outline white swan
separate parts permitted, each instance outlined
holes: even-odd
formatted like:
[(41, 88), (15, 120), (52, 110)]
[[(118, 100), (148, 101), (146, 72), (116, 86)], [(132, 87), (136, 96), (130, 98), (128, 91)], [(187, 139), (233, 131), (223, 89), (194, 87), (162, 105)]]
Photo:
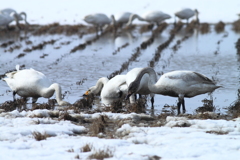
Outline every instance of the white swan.
[(154, 77), (156, 73), (152, 68), (148, 67), (143, 69), (142, 69), (135, 80), (129, 85), (127, 98), (133, 94), (136, 93), (137, 90), (141, 80), (144, 74), (149, 74), (148, 88), (152, 93), (164, 95), (174, 97), (178, 97), (178, 114), (180, 114), (180, 108), (182, 104), (183, 109), (183, 113), (185, 113), (185, 108), (184, 97), (186, 97), (190, 98), (198, 95), (203, 94), (210, 92), (214, 92), (213, 91), (222, 86), (217, 86), (214, 82), (205, 76), (199, 73), (191, 71), (174, 71), (163, 74), (157, 82)]
[(176, 17), (178, 17), (180, 19), (186, 19), (186, 20), (188, 24), (188, 19), (194, 16), (195, 14), (196, 16), (197, 23), (199, 20), (198, 19), (198, 15), (199, 13), (197, 9), (193, 10), (189, 8), (185, 8), (187, 9), (184, 9), (175, 13), (175, 23), (176, 21)]
[(19, 23), (18, 17), (16, 13), (12, 13), (9, 15), (1, 13), (0, 14), (0, 26), (4, 26), (8, 28), (9, 30), (9, 24), (13, 21), (15, 20), (18, 27), (19, 28), (20, 28)]
[(131, 12), (121, 12), (117, 14), (114, 16), (113, 14), (111, 17), (113, 21), (114, 25), (118, 25), (122, 26), (122, 25), (127, 23), (128, 22), (130, 17), (132, 14)]
[(150, 23), (156, 23), (158, 25), (163, 21), (167, 19), (171, 18), (171, 16), (167, 14), (160, 11), (152, 11), (145, 13), (142, 17), (138, 16), (140, 15), (134, 14), (131, 15), (127, 24), (127, 26), (131, 25), (133, 20), (137, 18), (138, 20), (142, 21), (146, 21)]
[(126, 82), (126, 75), (116, 75), (116, 76), (109, 80), (108, 78), (104, 77), (100, 78), (97, 82), (95, 86), (91, 87), (86, 91), (84, 95), (86, 96), (87, 95), (92, 94), (96, 95), (100, 94), (101, 99), (105, 99), (110, 98), (108, 99), (115, 98), (121, 98), (124, 94), (124, 96), (127, 95), (127, 87), (128, 89)]
[(6, 82), (13, 92), (13, 98), (15, 102), (15, 94), (17, 94), (22, 97), (32, 97), (32, 102), (35, 103), (39, 97), (50, 98), (56, 91), (56, 99), (59, 105), (69, 105), (69, 103), (65, 101), (62, 100), (61, 95), (61, 87), (56, 83), (51, 84), (51, 83), (44, 74), (31, 68), (32, 69), (29, 69), (19, 70), (19, 65), (16, 66), (17, 71), (11, 72), (6, 74), (7, 78), (2, 79)]
[(92, 14), (85, 16), (83, 20), (88, 23), (94, 25), (96, 28), (97, 33), (98, 31), (98, 29), (99, 27), (102, 32), (102, 27), (105, 25), (109, 24), (113, 21), (111, 19), (104, 14), (100, 13), (95, 13), (97, 14)]
[[(148, 74), (144, 74), (140, 81), (140, 83), (135, 93), (135, 94), (134, 94), (130, 96), (130, 103), (135, 103), (135, 95), (136, 94), (144, 95), (146, 95), (150, 94), (151, 98), (151, 102), (152, 106), (151, 106), (153, 109), (154, 105), (154, 94), (152, 93), (151, 92), (148, 87), (149, 76)], [(134, 81), (143, 68), (135, 68), (131, 70), (126, 74), (126, 82), (128, 86)], [(155, 76), (155, 81), (157, 81), (157, 76), (155, 73), (154, 78)]]
[[(9, 8), (4, 9), (0, 10), (0, 13), (7, 15), (9, 15), (9, 16), (13, 13), (15, 13), (17, 16), (19, 21), (22, 20), (26, 21), (25, 22), (26, 25), (30, 25), (29, 24), (27, 21), (27, 14), (24, 12), (20, 12), (19, 15), (16, 11), (16, 10)], [(24, 18), (23, 20), (22, 14), (24, 17)]]

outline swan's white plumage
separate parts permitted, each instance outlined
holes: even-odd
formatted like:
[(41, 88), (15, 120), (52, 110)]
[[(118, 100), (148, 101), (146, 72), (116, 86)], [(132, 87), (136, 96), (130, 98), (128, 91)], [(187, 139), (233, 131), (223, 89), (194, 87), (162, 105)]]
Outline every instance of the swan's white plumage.
[(137, 18), (137, 19), (141, 21), (145, 21), (149, 23), (154, 23), (159, 24), (163, 21), (172, 17), (168, 14), (164, 13), (160, 11), (152, 11), (145, 13), (141, 18), (140, 16), (136, 14), (132, 14), (130, 17), (128, 22), (127, 25), (131, 25), (132, 21)]
[(128, 22), (130, 17), (132, 14), (131, 12), (121, 12), (115, 15), (112, 15), (112, 19), (116, 20), (115, 21), (115, 23), (120, 24), (118, 23), (124, 24)]
[(198, 19), (198, 11), (197, 10), (193, 10), (189, 8), (188, 8), (181, 10), (175, 13), (175, 16), (181, 19), (186, 19), (188, 23), (188, 19), (194, 16), (195, 14), (197, 19)]
[(100, 78), (97, 82), (96, 85), (89, 88), (88, 91), (86, 91), (84, 95), (88, 95), (91, 94), (91, 93), (96, 95), (100, 93), (100, 95), (101, 99), (106, 98), (121, 98), (122, 95), (126, 95), (127, 93), (126, 76), (127, 75), (116, 75), (116, 76), (109, 80), (105, 77)]
[(126, 95), (127, 93), (127, 92), (126, 75), (116, 75), (116, 76), (109, 80), (108, 83), (105, 84), (102, 90), (101, 94), (101, 98), (120, 98), (122, 95)]
[(19, 70), (19, 66), (17, 65), (16, 67), (17, 71), (11, 72), (6, 74), (7, 78), (3, 79), (13, 91), (17, 93), (19, 96), (24, 97), (33, 97), (34, 100), (36, 100), (40, 97), (49, 98), (56, 92), (56, 98), (59, 105), (67, 105), (70, 103), (63, 101), (62, 102), (61, 93), (61, 88), (58, 83), (54, 83), (52, 84), (46, 76), (42, 73), (33, 69), (29, 69)]
[(18, 20), (16, 15), (14, 15), (12, 16), (0, 13), (0, 26), (8, 26), (11, 22), (15, 20), (18, 24)]
[(110, 24), (111, 23), (111, 19), (104, 14), (100, 13), (95, 13), (97, 14), (91, 14), (84, 17), (84, 21), (88, 23), (96, 26), (101, 27), (107, 24)]
[(136, 79), (130, 84), (128, 90), (128, 94), (130, 95), (136, 92), (141, 80), (143, 75), (148, 74), (149, 74), (148, 89), (153, 93), (158, 94), (175, 97), (179, 97), (178, 112), (179, 114), (180, 110), (180, 105), (182, 104), (183, 105), (183, 109), (185, 110), (184, 99), (184, 97), (192, 97), (210, 92), (212, 92), (216, 89), (220, 87), (221, 86), (218, 86), (211, 80), (205, 76), (199, 73), (191, 71), (174, 71), (163, 74), (157, 82), (155, 78), (154, 78), (156, 73), (153, 69), (148, 67), (141, 70), (138, 75)]

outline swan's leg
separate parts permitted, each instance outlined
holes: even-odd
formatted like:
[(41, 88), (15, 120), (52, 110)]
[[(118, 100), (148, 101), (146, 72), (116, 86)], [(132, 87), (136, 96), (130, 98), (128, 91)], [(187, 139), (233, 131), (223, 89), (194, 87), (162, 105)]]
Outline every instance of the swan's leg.
[(183, 113), (187, 112), (186, 111), (185, 106), (185, 101), (183, 97), (182, 99), (182, 103), (181, 101), (182, 105)]
[(177, 110), (178, 114), (177, 112), (178, 116), (181, 112), (180, 111), (181, 105), (181, 101), (179, 97), (178, 100), (177, 106), (178, 106)]
[(35, 102), (39, 99), (36, 97), (32, 97), (32, 103), (37, 103)]
[(153, 110), (154, 106), (154, 97), (151, 97), (151, 101), (152, 107), (151, 107)]
[[(142, 98), (141, 94), (139, 94), (139, 99)], [(137, 98), (136, 97), (136, 99), (137, 99)]]
[(96, 34), (98, 37), (98, 26), (96, 26)]
[(13, 99), (14, 103), (16, 101), (15, 94), (16, 96), (16, 91), (13, 91)]

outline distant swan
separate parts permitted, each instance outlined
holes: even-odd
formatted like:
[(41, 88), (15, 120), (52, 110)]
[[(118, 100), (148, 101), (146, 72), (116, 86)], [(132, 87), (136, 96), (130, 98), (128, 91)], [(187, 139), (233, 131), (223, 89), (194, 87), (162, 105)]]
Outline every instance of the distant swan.
[[(151, 98), (151, 102), (152, 108), (154, 107), (154, 94), (152, 93), (151, 92), (148, 87), (149, 76), (148, 74), (144, 74), (142, 78), (141, 79), (140, 83), (135, 93), (138, 94), (142, 95), (146, 95), (150, 94)], [(143, 68), (135, 68), (131, 70), (126, 74), (126, 82), (128, 86), (134, 81)], [(131, 103), (135, 103), (135, 96), (133, 95), (130, 96), (130, 101)], [(157, 81), (157, 76), (155, 73), (154, 78), (155, 76), (155, 81)]]
[(7, 78), (2, 79), (6, 82), (13, 92), (13, 98), (15, 102), (15, 94), (17, 94), (22, 97), (32, 97), (32, 102), (35, 103), (39, 97), (50, 98), (56, 91), (56, 99), (58, 104), (61, 105), (69, 105), (69, 103), (65, 101), (62, 100), (61, 93), (61, 87), (56, 83), (51, 84), (51, 83), (44, 74), (31, 68), (32, 69), (29, 69), (19, 70), (19, 65), (17, 65), (16, 68), (17, 71), (11, 72), (6, 74)]
[(196, 19), (198, 23), (199, 22), (198, 15), (199, 13), (197, 9), (194, 10), (187, 8), (185, 9), (184, 9), (175, 13), (175, 23), (176, 21), (176, 17), (178, 17), (180, 19), (186, 19), (186, 20), (188, 24), (188, 19), (194, 16), (195, 15), (196, 15)]
[(160, 11), (150, 11), (152, 12), (148, 12), (141, 17), (139, 15), (135, 14), (131, 15), (129, 20), (127, 24), (127, 26), (131, 25), (133, 20), (136, 18), (141, 21), (146, 21), (150, 23), (156, 23), (158, 25), (163, 21), (167, 19), (171, 18), (171, 16), (167, 14)]
[(118, 25), (122, 26), (122, 25), (127, 23), (128, 22), (130, 17), (132, 14), (131, 12), (121, 12), (117, 14), (114, 16), (113, 14), (111, 17), (115, 26)]
[(109, 24), (113, 21), (111, 19), (104, 14), (100, 13), (95, 13), (97, 14), (92, 14), (85, 16), (83, 20), (88, 23), (94, 25), (96, 28), (97, 33), (98, 31), (98, 29), (99, 27), (102, 32), (102, 27), (107, 24)]
[(20, 29), (18, 17), (16, 13), (12, 13), (9, 15), (1, 13), (0, 14), (0, 26), (4, 26), (9, 29), (9, 24), (13, 21), (15, 20), (18, 27)]
[[(10, 8), (8, 8), (0, 10), (0, 13), (5, 14), (10, 16), (12, 13), (15, 13), (18, 18), (19, 21), (22, 20), (26, 21), (25, 22), (26, 25), (30, 25), (29, 24), (27, 21), (27, 14), (25, 12), (21, 12), (18, 14), (15, 10)], [(23, 19), (22, 14), (24, 17), (24, 19)]]
[(98, 95), (100, 94), (101, 99), (112, 98), (120, 98), (124, 95), (127, 95), (127, 88), (128, 88), (126, 84), (126, 75), (116, 75), (116, 76), (109, 80), (108, 78), (104, 77), (100, 78), (97, 82), (95, 86), (91, 87), (86, 91), (84, 95), (95, 94), (93, 95)]
[(199, 73), (191, 71), (174, 71), (163, 74), (157, 82), (154, 77), (156, 73), (152, 68), (148, 67), (143, 69), (142, 69), (135, 80), (129, 85), (128, 90), (128, 94), (126, 98), (137, 92), (140, 82), (144, 74), (149, 74), (148, 88), (152, 93), (164, 95), (174, 97), (178, 97), (178, 114), (180, 114), (180, 108), (182, 104), (183, 109), (183, 113), (185, 113), (185, 108), (184, 97), (186, 97), (190, 98), (198, 95), (203, 94), (210, 92), (214, 92), (213, 91), (222, 86), (216, 86), (214, 82), (205, 76)]

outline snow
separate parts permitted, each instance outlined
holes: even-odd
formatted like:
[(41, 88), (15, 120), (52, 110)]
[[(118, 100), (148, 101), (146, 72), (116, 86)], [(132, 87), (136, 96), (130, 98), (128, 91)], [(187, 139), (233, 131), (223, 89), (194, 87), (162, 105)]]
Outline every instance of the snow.
[[(212, 159), (220, 160), (231, 159), (238, 159), (240, 154), (240, 118), (232, 120), (205, 120), (189, 119), (185, 117), (167, 117), (165, 126), (158, 127), (139, 127), (128, 124), (124, 124), (114, 132), (117, 138), (110, 139), (78, 135), (74, 135), (74, 131), (80, 133), (88, 130), (83, 126), (67, 121), (50, 118), (48, 114), (53, 111), (44, 110), (24, 111), (20, 112), (16, 110), (8, 113), (1, 112), (0, 117), (0, 147), (2, 154), (0, 154), (0, 159), (39, 159), (74, 159), (77, 155), (82, 159), (87, 159), (89, 155), (95, 152), (108, 149), (113, 152), (113, 157), (109, 158), (113, 160), (118, 159), (148, 159), (149, 157), (158, 156), (164, 159), (195, 159), (199, 160)], [(137, 116), (149, 116), (142, 114), (137, 115), (136, 113), (126, 114), (103, 112), (104, 113), (86, 114), (78, 114), (74, 115), (91, 118), (96, 118), (101, 115), (105, 115), (112, 119), (133, 119)], [(45, 133), (52, 136), (40, 141), (35, 140), (32, 134), (34, 132)], [(87, 144), (92, 145), (93, 149), (89, 152), (82, 152), (81, 148)], [(184, 123), (189, 124), (188, 127), (175, 127)], [(226, 132), (221, 135), (206, 132)], [(36, 117), (40, 114), (41, 118)]]

